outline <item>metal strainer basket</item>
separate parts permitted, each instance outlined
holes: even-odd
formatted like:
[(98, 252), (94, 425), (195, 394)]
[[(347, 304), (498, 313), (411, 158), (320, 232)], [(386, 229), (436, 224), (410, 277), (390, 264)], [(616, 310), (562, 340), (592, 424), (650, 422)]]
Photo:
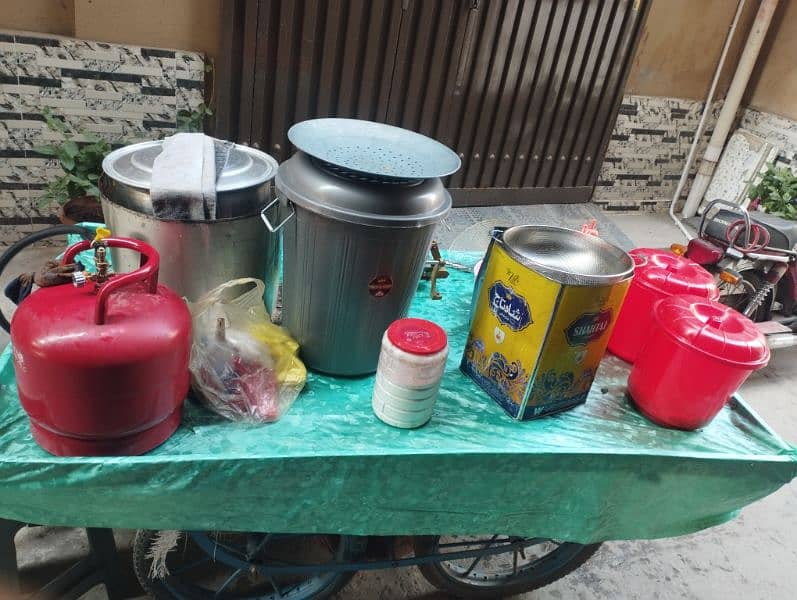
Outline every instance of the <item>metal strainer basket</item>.
[(410, 130), (370, 121), (340, 118), (320, 118), (301, 122), (292, 126), (288, 132), (289, 139), (299, 150), (329, 165), (372, 176), (409, 180), (416, 180), (447, 176), (457, 171), (460, 166), (459, 156), (442, 143)]

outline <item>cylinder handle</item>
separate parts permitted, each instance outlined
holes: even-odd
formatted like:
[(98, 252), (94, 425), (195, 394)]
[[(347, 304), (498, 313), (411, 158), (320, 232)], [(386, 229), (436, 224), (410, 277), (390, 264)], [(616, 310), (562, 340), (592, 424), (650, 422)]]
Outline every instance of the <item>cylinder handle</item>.
[[(153, 294), (157, 292), (159, 267), (159, 253), (151, 246), (141, 241), (128, 238), (122, 238), (106, 237), (100, 242), (108, 247), (128, 249), (139, 252), (141, 256), (140, 266), (137, 270), (127, 273), (114, 276), (99, 288), (95, 307), (95, 324), (100, 325), (105, 324), (108, 298), (112, 293), (132, 284), (143, 281), (147, 283), (147, 292)], [(62, 264), (71, 264), (78, 253), (91, 248), (96, 242), (89, 240), (83, 240), (69, 247), (63, 255)]]

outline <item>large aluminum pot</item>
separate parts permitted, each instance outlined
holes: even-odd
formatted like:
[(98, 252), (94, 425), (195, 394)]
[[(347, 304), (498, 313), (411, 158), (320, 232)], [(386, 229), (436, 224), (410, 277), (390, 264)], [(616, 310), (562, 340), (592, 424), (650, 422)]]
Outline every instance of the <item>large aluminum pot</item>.
[[(283, 323), (300, 344), (302, 358), (309, 368), (326, 373), (350, 376), (366, 374), (376, 370), (382, 335), (392, 321), (406, 314), (420, 278), (435, 226), (450, 211), (451, 199), (438, 177), (405, 184), (369, 182), (343, 177), (319, 166), (306, 154), (299, 152), (280, 166), (276, 180), (284, 211), (286, 206), (295, 213), (284, 220)], [(269, 227), (275, 231), (279, 226), (269, 222)]]
[[(149, 193), (153, 161), (160, 152), (160, 140), (131, 145), (112, 152), (103, 162), (104, 173), (101, 202), (105, 221), (114, 235), (140, 239), (154, 246), (161, 255), (160, 281), (192, 301), (224, 282), (241, 277), (255, 277), (266, 281), (266, 308), (273, 308), (278, 283), (280, 238), (264, 230), (259, 213), (271, 198), (271, 182), (278, 165), (271, 156), (251, 148), (236, 145), (222, 172), (217, 178), (217, 219), (204, 221), (179, 221), (159, 219), (152, 215)], [(121, 273), (138, 267), (138, 257), (132, 253), (113, 249), (114, 266)]]

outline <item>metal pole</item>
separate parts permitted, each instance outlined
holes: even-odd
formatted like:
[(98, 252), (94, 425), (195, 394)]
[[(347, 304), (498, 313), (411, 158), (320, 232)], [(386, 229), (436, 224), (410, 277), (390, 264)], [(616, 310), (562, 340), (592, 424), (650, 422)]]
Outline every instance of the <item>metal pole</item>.
[(711, 110), (715, 92), (726, 58), (732, 40), (745, 4), (747, 0), (739, 0), (734, 18), (728, 31), (705, 102), (703, 111), (693, 138), (689, 152), (669, 208), (669, 215), (688, 240), (693, 235), (685, 227), (675, 213), (675, 206), (688, 179), (690, 169), (694, 159), (699, 142), (706, 124), (707, 117)]
[(683, 218), (696, 214), (718, 162), (752, 72), (775, 10), (778, 0), (762, 0), (752, 28), (750, 32), (712, 135), (681, 214)]

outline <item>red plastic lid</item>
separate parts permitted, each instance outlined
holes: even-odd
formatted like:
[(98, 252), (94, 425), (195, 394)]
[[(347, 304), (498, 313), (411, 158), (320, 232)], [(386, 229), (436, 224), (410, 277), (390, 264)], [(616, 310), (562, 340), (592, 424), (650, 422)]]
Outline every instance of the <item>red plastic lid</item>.
[(415, 318), (404, 318), (393, 322), (387, 329), (387, 334), (389, 341), (402, 351), (418, 355), (428, 355), (437, 353), (443, 350), (447, 344), (447, 335), (441, 327), (431, 321)]
[(691, 294), (714, 300), (719, 299), (719, 292), (713, 275), (701, 266), (689, 259), (665, 250), (649, 248), (637, 248), (629, 252), (635, 263), (634, 281), (644, 286), (668, 295), (685, 294)]
[(695, 296), (671, 296), (656, 303), (653, 314), (656, 324), (683, 345), (733, 366), (757, 368), (763, 366), (769, 361), (770, 353), (765, 337), (751, 320), (735, 310), (720, 303)]

